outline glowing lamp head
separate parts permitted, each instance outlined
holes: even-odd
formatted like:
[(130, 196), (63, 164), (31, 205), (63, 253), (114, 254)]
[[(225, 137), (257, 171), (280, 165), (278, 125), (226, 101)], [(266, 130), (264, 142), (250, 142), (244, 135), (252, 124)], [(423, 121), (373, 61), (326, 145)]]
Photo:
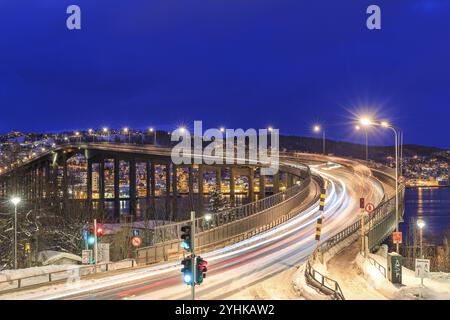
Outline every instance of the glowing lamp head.
[(355, 130), (359, 130), (362, 128), (358, 125), (356, 125), (355, 128)]
[(88, 129), (88, 132), (91, 134), (93, 131), (93, 129)]
[(186, 128), (184, 127), (180, 127), (177, 129), (181, 132), (180, 133), (184, 134), (186, 130)]
[(420, 218), (417, 220), (417, 226), (421, 229), (423, 229), (425, 226), (426, 225), (424, 220)]
[(76, 131), (78, 132), (75, 132), (75, 135), (78, 136), (80, 135), (80, 132)]
[(153, 132), (154, 130), (155, 129), (151, 127), (150, 129), (149, 127), (149, 132)]
[(212, 216), (209, 212), (208, 214), (205, 214), (204, 219), (207, 221), (211, 221), (212, 220)]
[(20, 203), (21, 199), (18, 197), (14, 197), (10, 200), (15, 206), (19, 205), (17, 204)]
[(273, 127), (271, 126), (269, 126), (268, 129), (269, 132), (272, 132), (273, 131)]
[(321, 131), (321, 127), (319, 125), (315, 125), (313, 128), (314, 132), (320, 132)]
[(388, 128), (390, 126), (388, 122), (386, 121), (382, 121), (381, 124), (382, 127)]
[(365, 126), (369, 126), (373, 123), (372, 122), (369, 118), (364, 117), (366, 118), (362, 118), (360, 121), (361, 125)]
[(225, 128), (224, 127), (220, 127), (219, 131), (220, 129), (220, 132), (223, 132), (221, 133), (225, 132)]
[(105, 127), (101, 130), (105, 133), (109, 132), (108, 131), (108, 128), (106, 127)]
[(127, 127), (126, 127), (123, 129), (124, 133), (128, 133), (129, 132), (129, 128)]

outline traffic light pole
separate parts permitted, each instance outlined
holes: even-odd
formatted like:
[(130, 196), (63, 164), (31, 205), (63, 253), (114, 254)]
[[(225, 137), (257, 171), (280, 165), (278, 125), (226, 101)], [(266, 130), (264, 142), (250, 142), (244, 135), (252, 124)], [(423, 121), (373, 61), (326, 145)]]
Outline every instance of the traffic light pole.
[[(94, 219), (94, 241), (95, 239), (94, 246), (94, 261), (96, 267), (97, 264), (98, 255), (98, 251), (97, 230), (97, 221), (98, 220)], [(96, 268), (95, 266), (95, 272), (97, 271)]]
[(192, 281), (191, 288), (192, 296), (192, 300), (195, 300), (195, 296), (196, 268), (195, 244), (195, 211), (191, 211), (191, 224), (192, 222), (191, 229), (191, 237), (192, 257), (192, 262), (191, 266), (192, 270)]

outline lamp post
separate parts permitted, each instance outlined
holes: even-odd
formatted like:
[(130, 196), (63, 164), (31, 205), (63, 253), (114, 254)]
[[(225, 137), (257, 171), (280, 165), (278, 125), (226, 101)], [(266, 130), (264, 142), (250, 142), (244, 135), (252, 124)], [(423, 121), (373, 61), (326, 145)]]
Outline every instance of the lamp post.
[(95, 142), (95, 137), (96, 136), (91, 134), (93, 133), (93, 129), (88, 129), (88, 132), (90, 136), (92, 135), (93, 137), (93, 142)]
[(421, 259), (424, 259), (423, 248), (423, 229), (425, 226), (426, 225), (424, 220), (421, 218), (420, 217), (417, 221), (417, 226), (419, 227), (420, 241), (420, 255)]
[(154, 139), (153, 143), (155, 147), (157, 143), (156, 142), (156, 130), (152, 127), (150, 127), (149, 130), (150, 135), (152, 132), (153, 134), (153, 141)]
[(123, 130), (124, 133), (127, 134), (128, 134), (128, 142), (130, 145), (131, 141), (131, 133), (128, 127), (125, 127)]
[[(368, 155), (368, 133), (366, 127), (364, 131), (365, 135), (365, 159), (367, 162), (369, 158)], [(355, 129), (359, 131), (360, 129), (361, 131), (361, 127), (358, 124), (357, 126), (356, 124)]]
[(324, 129), (323, 131), (320, 125), (315, 125), (313, 128), (314, 132), (319, 133), (322, 131), (322, 138), (323, 142), (322, 140), (323, 148), (323, 155), (327, 154), (326, 153), (326, 141), (325, 136), (326, 138), (325, 131)]
[[(390, 129), (394, 133), (395, 147), (395, 218), (396, 232), (399, 232), (399, 190), (398, 186), (399, 170), (399, 136), (398, 129), (385, 121), (379, 122), (375, 122), (368, 118), (360, 118), (360, 124), (366, 127), (373, 125), (377, 126), (381, 126), (381, 127)], [(399, 243), (396, 243), (396, 252), (399, 253)]]
[(107, 139), (108, 144), (110, 141), (110, 136), (109, 129), (106, 127), (105, 126), (102, 130), (104, 134), (105, 133), (106, 134), (108, 138)]
[(15, 209), (14, 214), (14, 269), (17, 269), (18, 266), (17, 261), (18, 250), (17, 249), (17, 206), (20, 202), (21, 201), (20, 197), (14, 197), (10, 200), (13, 204)]

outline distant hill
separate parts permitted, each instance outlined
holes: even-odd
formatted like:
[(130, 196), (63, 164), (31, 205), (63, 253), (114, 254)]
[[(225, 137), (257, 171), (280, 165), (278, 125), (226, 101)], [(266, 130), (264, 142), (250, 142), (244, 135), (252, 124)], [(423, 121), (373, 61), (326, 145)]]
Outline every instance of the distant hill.
[[(322, 153), (322, 139), (296, 136), (286, 136), (280, 135), (280, 149), (294, 150), (315, 153)], [(330, 140), (326, 140), (326, 152), (333, 155), (365, 159), (365, 145), (339, 141)], [(408, 144), (403, 146), (403, 155), (407, 157), (416, 155), (421, 156), (430, 156), (437, 152), (444, 151), (444, 149), (437, 148), (412, 144)], [(385, 160), (387, 156), (394, 156), (394, 146), (369, 146), (369, 158), (372, 160)]]

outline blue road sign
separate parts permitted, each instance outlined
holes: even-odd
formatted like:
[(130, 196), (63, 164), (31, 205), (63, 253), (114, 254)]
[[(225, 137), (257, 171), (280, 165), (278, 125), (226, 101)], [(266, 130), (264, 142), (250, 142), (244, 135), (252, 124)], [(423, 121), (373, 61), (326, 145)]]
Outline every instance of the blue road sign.
[(140, 230), (138, 229), (132, 229), (132, 236), (135, 237), (136, 236), (140, 236)]

